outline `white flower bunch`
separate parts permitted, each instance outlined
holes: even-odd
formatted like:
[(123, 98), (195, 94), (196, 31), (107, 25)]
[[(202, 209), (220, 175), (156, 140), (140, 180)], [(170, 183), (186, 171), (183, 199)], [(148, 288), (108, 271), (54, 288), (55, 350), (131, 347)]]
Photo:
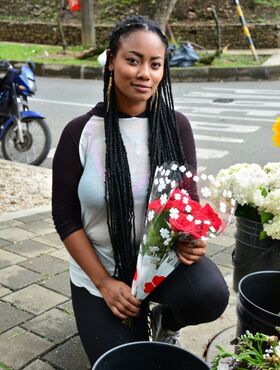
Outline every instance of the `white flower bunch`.
[(220, 170), (212, 183), (213, 187), (212, 191), (218, 195), (221, 191), (230, 191), (238, 204), (239, 211), (244, 206), (248, 206), (255, 209), (261, 218), (265, 215), (264, 230), (266, 234), (274, 239), (280, 239), (280, 162), (273, 163), (272, 162), (266, 164), (263, 168), (257, 164), (241, 163), (233, 165), (228, 168)]

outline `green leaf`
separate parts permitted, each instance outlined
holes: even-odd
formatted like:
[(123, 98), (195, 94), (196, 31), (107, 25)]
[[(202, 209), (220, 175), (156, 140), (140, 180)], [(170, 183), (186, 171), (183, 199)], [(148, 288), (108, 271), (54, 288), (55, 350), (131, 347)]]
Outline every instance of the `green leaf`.
[(268, 223), (268, 221), (272, 219), (275, 216), (271, 213), (267, 212), (261, 212), (260, 217), (261, 217), (261, 221), (264, 225), (264, 223)]
[(268, 237), (266, 232), (263, 230), (259, 233), (259, 240), (263, 240), (267, 238)]

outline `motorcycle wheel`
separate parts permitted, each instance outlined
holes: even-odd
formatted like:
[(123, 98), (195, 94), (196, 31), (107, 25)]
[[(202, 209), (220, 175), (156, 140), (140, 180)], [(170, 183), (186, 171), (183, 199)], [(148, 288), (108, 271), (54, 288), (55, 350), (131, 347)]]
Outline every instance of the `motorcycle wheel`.
[(18, 136), (17, 124), (14, 122), (9, 126), (2, 139), (2, 151), (5, 159), (26, 164), (39, 165), (45, 160), (49, 152), (51, 145), (51, 134), (49, 128), (43, 119), (35, 118), (26, 118), (22, 119), (22, 126), (24, 142), (20, 143)]

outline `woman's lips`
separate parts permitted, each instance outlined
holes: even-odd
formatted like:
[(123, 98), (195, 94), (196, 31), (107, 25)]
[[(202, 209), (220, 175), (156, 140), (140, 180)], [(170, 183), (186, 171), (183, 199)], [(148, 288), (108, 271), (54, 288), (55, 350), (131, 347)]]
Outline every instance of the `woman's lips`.
[(149, 92), (151, 89), (151, 87), (144, 85), (138, 84), (134, 84), (132, 85), (137, 91), (141, 92), (146, 93), (144, 92)]

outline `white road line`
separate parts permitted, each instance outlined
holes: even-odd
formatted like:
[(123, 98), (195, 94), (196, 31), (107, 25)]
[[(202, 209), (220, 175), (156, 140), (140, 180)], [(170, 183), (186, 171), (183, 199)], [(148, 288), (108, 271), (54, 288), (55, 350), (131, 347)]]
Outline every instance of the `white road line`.
[(41, 103), (49, 103), (61, 105), (81, 106), (88, 107), (92, 107), (96, 104), (87, 104), (74, 102), (62, 101), (54, 100), (44, 99), (36, 98), (32, 98), (32, 101), (35, 101)]
[[(279, 110), (268, 110), (264, 111), (258, 110), (251, 111), (250, 109), (245, 109), (233, 107), (229, 107), (229, 109), (223, 108), (205, 107), (201, 107), (181, 106), (175, 105), (175, 109), (183, 112), (187, 110), (188, 113), (208, 113), (209, 118), (211, 114), (221, 114), (227, 112), (245, 112), (245, 115), (247, 112), (251, 112), (250, 115), (271, 117), (275, 118), (279, 114)], [(239, 117), (240, 120), (242, 120), (242, 117)]]
[(214, 159), (221, 158), (229, 154), (229, 151), (224, 151), (211, 149), (199, 148), (200, 147), (196, 148), (197, 154), (197, 158), (200, 159)]
[(236, 89), (232, 88), (206, 87), (201, 88), (204, 90), (219, 91), (231, 91), (237, 94), (244, 94), (242, 93), (251, 94), (269, 94), (279, 96), (279, 90), (275, 89), (270, 89), (272, 90), (266, 89)]
[(195, 141), (204, 141), (219, 142), (236, 143), (243, 143), (244, 141), (243, 139), (233, 138), (228, 137), (224, 137), (220, 136), (221, 137), (216, 136), (202, 135), (194, 134)]
[(220, 131), (228, 132), (245, 133), (251, 133), (256, 131), (260, 129), (262, 127), (258, 126), (250, 126), (234, 124), (213, 123), (207, 122), (209, 123), (198, 121), (192, 121), (191, 125), (193, 130), (197, 130)]
[[(264, 96), (263, 94), (259, 95), (248, 95), (242, 94), (240, 97), (240, 94), (228, 93), (214, 93), (202, 91), (191, 91), (191, 92), (184, 94), (183, 93), (183, 97), (188, 98), (189, 96), (191, 97), (212, 98), (231, 98), (236, 100), (245, 98), (248, 99), (255, 99), (255, 101), (264, 100), (279, 100), (280, 102), (280, 94), (276, 95), (270, 95)], [(177, 99), (176, 97), (175, 100)]]
[(188, 98), (177, 98), (179, 99), (175, 99), (175, 103), (183, 104), (181, 103), (190, 104), (208, 104), (212, 106), (231, 107), (236, 107), (240, 106), (245, 107), (243, 106), (248, 106), (249, 108), (254, 107), (259, 108), (257, 107), (266, 108), (264, 107), (273, 108), (279, 108), (279, 102), (253, 101), (241, 101), (233, 100), (227, 103), (225, 102), (216, 102), (211, 99), (206, 99), (198, 98), (194, 99)]
[(204, 117), (210, 119), (216, 119), (225, 121), (229, 120), (230, 121), (236, 120), (240, 122), (241, 121), (252, 121), (254, 122), (259, 121), (263, 123), (271, 123), (271, 119), (255, 118), (248, 117), (230, 116), (215, 115), (203, 114), (189, 112), (189, 113), (186, 114), (188, 118), (195, 117)]

